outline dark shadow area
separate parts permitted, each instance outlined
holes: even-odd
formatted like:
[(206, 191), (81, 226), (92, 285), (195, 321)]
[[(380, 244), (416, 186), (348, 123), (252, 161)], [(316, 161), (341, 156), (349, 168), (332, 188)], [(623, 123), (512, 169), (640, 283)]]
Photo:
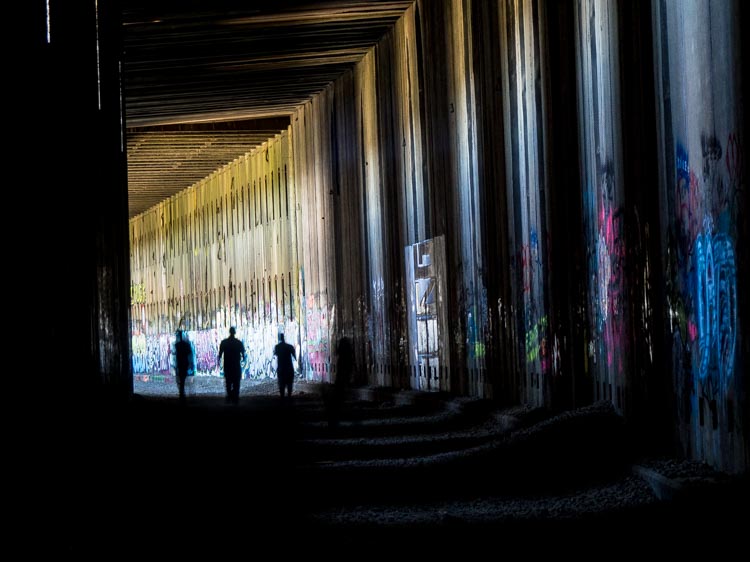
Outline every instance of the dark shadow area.
[[(560, 548), (584, 553), (590, 544), (631, 533), (665, 544), (677, 532), (737, 533), (747, 522), (747, 480), (726, 477), (694, 478), (672, 501), (660, 501), (631, 469), (639, 461), (637, 444), (629, 440), (627, 427), (605, 402), (563, 413), (521, 408), (496, 411), (488, 401), (464, 399), (441, 401), (414, 400), (413, 406), (348, 399), (342, 408), (340, 426), (329, 428), (323, 395), (308, 393), (283, 401), (277, 396), (242, 396), (237, 405), (225, 404), (222, 396), (192, 396), (184, 406), (176, 397), (135, 396), (126, 404), (84, 407), (71, 414), (72, 424), (51, 428), (58, 439), (50, 451), (49, 500), (53, 552), (110, 555), (197, 554), (219, 556), (225, 553), (252, 555), (277, 545), (287, 553), (303, 553), (323, 545), (335, 554), (354, 547), (382, 553), (399, 544), (435, 548), (439, 545), (485, 545), (508, 549), (540, 535), (564, 541)], [(442, 415), (441, 430), (426, 430), (425, 420), (433, 420)]]

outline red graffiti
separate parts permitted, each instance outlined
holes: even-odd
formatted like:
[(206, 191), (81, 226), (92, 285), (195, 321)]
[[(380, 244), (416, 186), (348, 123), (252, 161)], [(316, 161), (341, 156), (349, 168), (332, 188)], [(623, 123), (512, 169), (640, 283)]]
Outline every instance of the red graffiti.
[(687, 243), (686, 253), (689, 253), (690, 247), (695, 239), (701, 228), (701, 218), (703, 215), (702, 203), (698, 176), (690, 169), (689, 176), (689, 183), (683, 175), (679, 177), (675, 191), (675, 212), (683, 242)]
[(626, 353), (627, 342), (625, 320), (625, 282), (626, 248), (624, 233), (624, 217), (622, 208), (613, 209), (602, 204), (599, 215), (599, 238), (597, 246), (598, 260), (598, 289), (600, 320), (608, 366), (613, 366), (616, 358), (618, 373), (623, 371), (623, 360)]

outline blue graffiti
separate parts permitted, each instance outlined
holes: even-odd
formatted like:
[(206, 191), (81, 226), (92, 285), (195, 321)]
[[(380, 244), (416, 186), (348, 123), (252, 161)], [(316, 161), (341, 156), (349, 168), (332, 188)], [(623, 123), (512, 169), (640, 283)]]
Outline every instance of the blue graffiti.
[(696, 275), (696, 317), (698, 329), (699, 376), (703, 380), (715, 371), (722, 380), (729, 380), (733, 374), (736, 339), (737, 313), (736, 263), (734, 246), (730, 238), (725, 234), (712, 235), (705, 233), (698, 236), (695, 243)]
[(689, 167), (689, 158), (687, 152), (682, 145), (678, 144), (676, 148), (676, 168), (678, 179), (685, 179), (689, 183), (689, 178), (690, 174)]
[(530, 231), (530, 243), (532, 248), (538, 248), (538, 235), (536, 229), (532, 227)]

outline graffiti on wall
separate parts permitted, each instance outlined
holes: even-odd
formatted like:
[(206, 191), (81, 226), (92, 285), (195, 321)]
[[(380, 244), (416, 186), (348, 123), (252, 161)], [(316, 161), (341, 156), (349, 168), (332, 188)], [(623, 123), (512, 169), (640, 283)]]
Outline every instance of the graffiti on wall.
[(726, 152), (715, 135), (703, 133), (700, 140), (701, 155), (700, 174), (691, 169), (688, 151), (679, 143), (676, 149), (676, 187), (674, 198), (675, 219), (671, 231), (676, 234), (676, 251), (669, 261), (667, 281), (671, 328), (673, 333), (673, 361), (678, 374), (702, 381), (706, 392), (712, 396), (734, 375), (737, 332), (737, 264), (735, 244), (737, 197), (742, 186), (741, 150), (736, 135), (729, 133)]
[(698, 236), (695, 245), (695, 272), (696, 276), (695, 291), (695, 309), (699, 350), (699, 377), (705, 380), (714, 369), (722, 382), (732, 377), (736, 339), (737, 307), (736, 268), (735, 252), (732, 242), (725, 234), (710, 235), (710, 230)]
[(603, 202), (599, 215), (599, 231), (597, 243), (598, 279), (598, 292), (599, 328), (602, 335), (602, 341), (606, 349), (607, 366), (611, 367), (615, 365), (618, 373), (623, 373), (623, 346), (627, 345), (625, 329), (625, 301), (626, 249), (624, 231), (624, 211), (622, 207), (608, 208)]
[(532, 227), (530, 231), (529, 243), (522, 245), (520, 253), (520, 258), (522, 270), (522, 285), (524, 294), (530, 293), (534, 284), (535, 279), (541, 280), (541, 272), (542, 264), (540, 256), (538, 234), (536, 229)]
[[(282, 324), (265, 323), (258, 326), (244, 326), (237, 328), (236, 337), (243, 341), (246, 349), (246, 358), (243, 364), (243, 378), (258, 379), (274, 376), (273, 348), (278, 342), (278, 333), (284, 333), (286, 341), (299, 348), (300, 334), (299, 327), (296, 321), (288, 321)], [(169, 374), (171, 365), (174, 336), (170, 334), (144, 335), (135, 333), (132, 337), (132, 363), (134, 375), (151, 374)], [(221, 371), (217, 359), (220, 341), (229, 335), (226, 330), (206, 329), (185, 332), (193, 350), (197, 375), (221, 376)]]
[(519, 259), (521, 267), (521, 274), (523, 307), (524, 355), (527, 363), (539, 362), (539, 372), (548, 373), (550, 367), (548, 343), (549, 337), (546, 310), (544, 302), (544, 275), (542, 253), (537, 225), (531, 225), (528, 232), (528, 243), (522, 245), (519, 252)]
[(372, 280), (370, 306), (368, 328), (370, 333), (369, 344), (374, 362), (379, 363), (383, 362), (387, 356), (387, 351), (385, 305), (385, 285), (382, 278), (378, 277)]
[(150, 336), (143, 334), (136, 334), (132, 336), (132, 365), (133, 373), (168, 373), (170, 369), (170, 354), (171, 344), (169, 335), (165, 334)]
[(724, 181), (720, 163), (722, 159), (722, 145), (715, 135), (710, 135), (703, 133), (701, 137), (702, 167), (702, 180), (705, 187), (709, 188), (711, 210), (714, 218), (718, 218), (724, 211), (728, 209), (731, 197), (729, 183)]
[(146, 302), (146, 292), (144, 283), (132, 283), (130, 289), (131, 301), (131, 305), (142, 304)]
[(689, 254), (692, 249), (692, 244), (701, 228), (703, 213), (701, 195), (698, 176), (689, 169), (689, 161), (687, 153), (682, 146), (677, 145), (677, 179), (674, 196), (675, 217), (680, 228), (678, 241), (680, 245), (680, 251), (685, 255)]
[(477, 325), (477, 306), (473, 306), (471, 311), (467, 313), (467, 351), (469, 359), (481, 359), (485, 357), (486, 350), (483, 338), (480, 330)]
[(199, 374), (217, 374), (216, 359), (221, 338), (217, 329), (208, 329), (206, 330), (188, 331), (188, 337), (193, 345), (195, 356), (196, 369)]
[(131, 338), (132, 368), (134, 374), (146, 372), (147, 368), (146, 357), (147, 359), (147, 346), (145, 334), (133, 334)]
[(739, 137), (734, 133), (730, 133), (728, 136), (726, 149), (725, 160), (727, 172), (731, 189), (736, 191), (744, 183), (743, 170), (742, 149)]
[(541, 318), (526, 332), (525, 339), (525, 349), (527, 362), (533, 362), (539, 360), (541, 364), (542, 371), (546, 372), (549, 366), (549, 355), (547, 347), (547, 333), (548, 321), (546, 315)]
[[(588, 219), (588, 236), (591, 247), (589, 251), (589, 293), (591, 297), (591, 321), (595, 330), (588, 341), (588, 356), (594, 364), (604, 365), (611, 372), (622, 374), (626, 369), (625, 362), (630, 346), (627, 324), (627, 276), (626, 211), (616, 194), (614, 165), (609, 160), (599, 167), (599, 189), (589, 188), (584, 199), (586, 215)], [(598, 358), (604, 360), (600, 364)]]
[(258, 327), (249, 326), (238, 330), (238, 334), (245, 344), (247, 355), (243, 370), (244, 378), (259, 379), (274, 376), (275, 362), (274, 364), (273, 350), (278, 341), (278, 333), (284, 333), (286, 342), (296, 346), (297, 356), (300, 357), (299, 341), (300, 335), (298, 323), (294, 321), (288, 321), (281, 324), (266, 323)]
[(308, 363), (315, 365), (325, 364), (329, 359), (329, 321), (327, 307), (323, 306), (317, 306), (313, 295), (307, 296), (307, 303), (305, 312), (306, 316), (306, 352), (305, 356)]

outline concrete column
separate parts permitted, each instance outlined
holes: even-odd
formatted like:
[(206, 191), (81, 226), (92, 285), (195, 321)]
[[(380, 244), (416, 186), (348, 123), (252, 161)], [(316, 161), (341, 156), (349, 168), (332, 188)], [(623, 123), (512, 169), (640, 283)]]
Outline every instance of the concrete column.
[(627, 272), (629, 251), (626, 239), (625, 164), (623, 157), (623, 139), (621, 115), (621, 80), (617, 2), (609, 0), (582, 0), (577, 4), (576, 17), (578, 104), (581, 172), (582, 176), (584, 238), (587, 247), (588, 368), (593, 377), (594, 398), (611, 400), (617, 408), (622, 408), (630, 373), (631, 325)]
[(129, 291), (127, 208), (127, 177), (124, 146), (124, 125), (120, 74), (122, 69), (119, 4), (90, 1), (76, 3), (48, 1), (47, 33), (40, 37), (39, 63), (34, 71), (39, 75), (35, 95), (42, 99), (39, 113), (43, 122), (35, 130), (44, 132), (45, 153), (40, 151), (37, 166), (44, 165), (55, 172), (44, 184), (36, 202), (46, 237), (46, 252), (33, 255), (44, 290), (36, 296), (44, 303), (38, 321), (48, 328), (46, 338), (53, 349), (44, 351), (56, 370), (54, 378), (77, 398), (98, 397), (103, 394), (126, 398), (132, 391), (128, 329)]
[(542, 405), (549, 401), (551, 380), (555, 367), (549, 303), (549, 213), (548, 204), (549, 180), (547, 130), (548, 76), (546, 44), (546, 21), (543, 2), (527, 1), (523, 2), (504, 2), (500, 4), (500, 29), (505, 152), (508, 238), (512, 277), (512, 306), (515, 312), (519, 367), (526, 380), (521, 394), (522, 401)]
[(459, 0), (443, 0), (434, 2), (417, 2), (421, 36), (422, 86), (424, 96), (425, 166), (429, 197), (430, 237), (445, 235), (447, 296), (444, 303), (450, 321), (446, 343), (449, 347), (451, 391), (476, 395), (487, 395), (492, 391), (486, 384), (485, 365), (487, 322), (488, 317), (485, 284), (483, 234), (478, 177), (476, 107), (472, 45), (471, 2)]
[(742, 14), (748, 8), (738, 1), (707, 2), (692, 0), (677, 3), (660, 0), (653, 2), (659, 143), (659, 170), (663, 233), (662, 239), (663, 265), (666, 280), (667, 364), (672, 371), (679, 439), (685, 453), (728, 471), (740, 471), (748, 467), (748, 442), (746, 401), (748, 342), (743, 333), (748, 324), (748, 248), (744, 112), (743, 97), (746, 93), (741, 55)]

